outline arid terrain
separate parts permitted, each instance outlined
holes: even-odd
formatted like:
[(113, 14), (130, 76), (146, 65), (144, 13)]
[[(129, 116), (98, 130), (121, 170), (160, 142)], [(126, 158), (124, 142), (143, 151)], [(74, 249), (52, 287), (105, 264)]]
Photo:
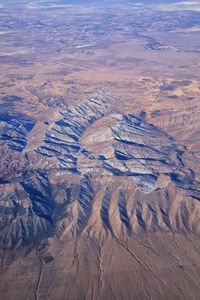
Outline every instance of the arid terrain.
[(196, 1), (151, 0), (125, 1), (9, 0), (1, 0), (0, 7), (0, 300), (41, 300), (45, 299), (74, 300), (198, 300), (200, 293), (200, 3)]

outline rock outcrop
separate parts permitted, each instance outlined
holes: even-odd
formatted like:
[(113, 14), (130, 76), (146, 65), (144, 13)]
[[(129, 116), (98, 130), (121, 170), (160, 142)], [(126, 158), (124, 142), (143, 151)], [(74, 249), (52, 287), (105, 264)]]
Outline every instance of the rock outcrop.
[(42, 145), (36, 150), (38, 154), (39, 153), (48, 157), (52, 157), (55, 156), (59, 162), (59, 166), (71, 171), (77, 172), (77, 159), (81, 152), (86, 153), (81, 147), (80, 142), (80, 138), (86, 129), (99, 119), (103, 117), (106, 111), (106, 107), (105, 103), (98, 99), (90, 99), (90, 100), (81, 104), (76, 107), (69, 107), (60, 109), (60, 114), (62, 118), (55, 122), (55, 123), (46, 133), (44, 140), (44, 145)]

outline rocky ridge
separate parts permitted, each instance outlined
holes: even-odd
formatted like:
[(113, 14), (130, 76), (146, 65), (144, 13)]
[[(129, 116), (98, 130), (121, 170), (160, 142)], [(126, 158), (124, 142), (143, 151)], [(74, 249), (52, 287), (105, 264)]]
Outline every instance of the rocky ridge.
[[(54, 159), (58, 161), (45, 170), (37, 167), (34, 171), (30, 166), (30, 162), (25, 149), (21, 159), (26, 156), (26, 163), (19, 177), (11, 177), (1, 184), (1, 203), (0, 226), (1, 248), (23, 248), (29, 245), (34, 245), (40, 240), (55, 234), (63, 238), (72, 239), (77, 236), (87, 233), (99, 241), (105, 240), (108, 236), (126, 239), (133, 234), (145, 233), (155, 231), (177, 232), (184, 231), (199, 234), (199, 222), (196, 214), (199, 209), (200, 185), (193, 170), (189, 168), (190, 161), (199, 161), (184, 145), (180, 144), (171, 136), (162, 130), (148, 122), (144, 111), (137, 115), (131, 114), (122, 116), (109, 128), (112, 138), (109, 145), (113, 150), (114, 156), (105, 156), (103, 149), (98, 149), (98, 155), (82, 145), (81, 138), (87, 129), (98, 121), (109, 116), (109, 110), (105, 102), (98, 99), (91, 99), (75, 107), (68, 107), (60, 109), (59, 116), (46, 132), (41, 146), (35, 150), (36, 160), (45, 158), (46, 161)], [(82, 163), (84, 157), (86, 165), (91, 165), (88, 169)], [(15, 121), (9, 123), (15, 128)], [(11, 150), (19, 152), (18, 147)]]
[(35, 151), (38, 153), (50, 157), (56, 156), (59, 162), (59, 166), (72, 171), (77, 172), (77, 160), (80, 153), (87, 155), (87, 151), (81, 148), (80, 142), (80, 138), (86, 129), (99, 119), (103, 117), (107, 109), (105, 102), (98, 99), (91, 99), (81, 104), (76, 107), (68, 107), (60, 110), (59, 112), (62, 118), (55, 122), (51, 128), (46, 133), (44, 140), (44, 145), (42, 145)]

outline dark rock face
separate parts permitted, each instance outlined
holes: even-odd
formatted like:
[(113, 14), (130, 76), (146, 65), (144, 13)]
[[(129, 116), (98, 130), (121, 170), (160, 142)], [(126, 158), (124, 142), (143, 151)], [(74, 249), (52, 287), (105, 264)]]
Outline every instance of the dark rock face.
[(34, 174), (25, 175), (18, 183), (9, 183), (5, 186), (8, 191), (1, 192), (0, 209), (0, 236), (1, 238), (0, 247), (5, 249), (22, 248), (29, 245), (34, 245), (38, 240), (54, 233), (55, 227), (57, 222), (64, 217), (67, 212), (67, 207), (74, 199), (74, 192), (75, 188), (74, 185), (66, 181), (63, 185), (53, 186), (50, 182), (47, 173), (43, 171), (39, 171)]
[(127, 199), (126, 194), (124, 191), (120, 191), (119, 195), (118, 204), (119, 211), (120, 217), (121, 222), (124, 224), (126, 228), (128, 233), (130, 234), (131, 232), (131, 227), (130, 222), (127, 211), (126, 204)]
[(184, 189), (190, 188), (198, 194), (198, 189), (193, 186), (200, 186), (198, 182), (195, 181), (195, 175), (193, 171), (185, 167), (185, 160), (189, 159), (192, 155), (185, 147), (177, 143), (175, 139), (156, 127), (150, 124), (145, 120), (144, 113), (137, 115), (139, 116), (131, 114), (124, 116), (122, 121), (115, 127), (112, 130), (114, 141), (113, 145), (115, 156), (112, 160), (107, 161), (103, 164), (104, 168), (113, 174), (119, 176), (131, 176), (137, 185), (144, 191), (149, 192), (157, 188), (157, 180), (160, 175), (168, 176), (176, 185)]
[(87, 224), (87, 220), (88, 220), (91, 214), (94, 197), (94, 192), (91, 179), (91, 175), (89, 174), (85, 174), (81, 179), (80, 184), (78, 202), (78, 221), (77, 219), (78, 230), (80, 230), (84, 228)]
[(103, 224), (107, 231), (109, 229), (112, 234), (112, 230), (109, 218), (109, 212), (111, 201), (112, 195), (112, 191), (110, 187), (107, 187), (105, 191), (105, 193), (103, 197), (101, 211), (100, 209), (100, 213), (102, 221)]
[(33, 243), (42, 236), (44, 232), (47, 232), (49, 225), (46, 219), (41, 217), (42, 216), (37, 210), (25, 190), (18, 184), (9, 185), (9, 191), (1, 195), (1, 203), (0, 201), (1, 209), (0, 217), (1, 223), (1, 230), (0, 234), (1, 238), (1, 248), (6, 249), (21, 248)]
[(35, 125), (35, 121), (27, 117), (21, 116), (14, 116), (6, 114), (2, 114), (0, 117), (0, 125), (1, 123), (0, 130), (0, 140), (5, 141), (6, 141), (9, 149), (14, 150), (20, 152), (24, 149), (27, 143), (27, 134), (32, 130)]

